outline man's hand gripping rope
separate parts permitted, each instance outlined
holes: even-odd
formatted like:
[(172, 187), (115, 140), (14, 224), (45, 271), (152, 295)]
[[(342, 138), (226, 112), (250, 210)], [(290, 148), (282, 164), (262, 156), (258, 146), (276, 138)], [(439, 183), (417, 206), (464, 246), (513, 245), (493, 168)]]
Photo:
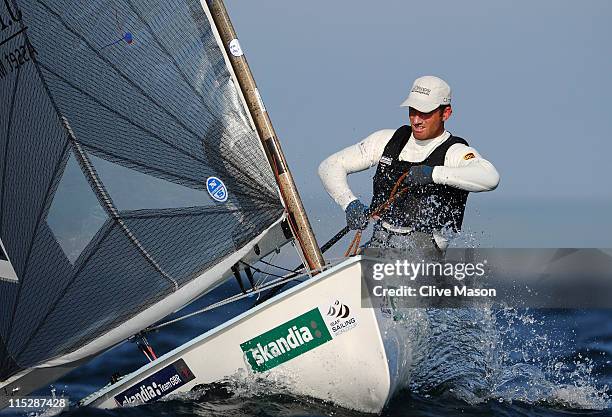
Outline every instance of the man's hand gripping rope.
[[(372, 211), (366, 209), (365, 214), (368, 221), (364, 222), (366, 227), (369, 219), (378, 219), (382, 213), (386, 211), (397, 198), (408, 191), (408, 187), (406, 187), (399, 189), (404, 183), (404, 181), (409, 174), (409, 172), (404, 172), (399, 178), (391, 191), (389, 198), (382, 204)], [(365, 227), (363, 229), (359, 228), (344, 255), (346, 257), (356, 255), (360, 253), (359, 245), (361, 240), (362, 232)]]

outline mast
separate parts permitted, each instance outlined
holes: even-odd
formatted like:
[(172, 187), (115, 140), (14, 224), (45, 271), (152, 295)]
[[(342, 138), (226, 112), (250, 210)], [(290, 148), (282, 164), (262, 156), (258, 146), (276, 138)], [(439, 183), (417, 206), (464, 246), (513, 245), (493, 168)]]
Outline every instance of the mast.
[(288, 213), (289, 224), (305, 258), (311, 273), (321, 269), (324, 265), (324, 260), (306, 214), (300, 197), (292, 176), (290, 172), (277, 137), (268, 114), (264, 106), (246, 59), (239, 46), (237, 36), (222, 0), (207, 0), (210, 12), (224, 45), (227, 50), (229, 58), (260, 138), (273, 171)]

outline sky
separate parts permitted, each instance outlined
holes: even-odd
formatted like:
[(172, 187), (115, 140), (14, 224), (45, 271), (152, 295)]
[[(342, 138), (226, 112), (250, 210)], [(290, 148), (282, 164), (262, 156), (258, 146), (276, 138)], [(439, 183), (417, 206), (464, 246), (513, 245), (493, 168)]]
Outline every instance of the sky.
[[(398, 106), (406, 97), (415, 78), (429, 74), (443, 77), (453, 88), (453, 115), (446, 126), (449, 131), (466, 139), (500, 171), (501, 181), (497, 191), (470, 195), (465, 224), (491, 246), (612, 246), (612, 221), (608, 218), (612, 207), (609, 160), (612, 151), (610, 105), (612, 98), (611, 1), (593, 0), (582, 2), (545, 0), (501, 2), (440, 0), (432, 2), (342, 0), (297, 2), (274, 0), (243, 1), (226, 0), (226, 5), (313, 223), (325, 223), (321, 230), (343, 226), (344, 213), (326, 194), (317, 175), (318, 164), (332, 153), (357, 142), (376, 130), (407, 125), (407, 111)], [(350, 186), (367, 203), (371, 197), (372, 170), (349, 177)]]

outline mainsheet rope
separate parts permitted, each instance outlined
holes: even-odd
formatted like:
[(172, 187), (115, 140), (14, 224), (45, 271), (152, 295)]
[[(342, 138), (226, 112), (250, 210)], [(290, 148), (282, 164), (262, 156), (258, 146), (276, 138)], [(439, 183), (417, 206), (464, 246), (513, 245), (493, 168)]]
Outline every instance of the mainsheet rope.
[[(392, 203), (400, 196), (408, 191), (407, 187), (398, 190), (408, 173), (409, 172), (404, 172), (396, 182), (390, 194), (389, 198), (375, 209), (368, 214), (368, 219), (374, 219), (380, 217), (381, 214), (388, 210)], [(362, 235), (362, 230), (358, 230), (346, 251), (344, 255), (346, 257), (357, 255), (361, 252), (361, 248), (359, 246)]]

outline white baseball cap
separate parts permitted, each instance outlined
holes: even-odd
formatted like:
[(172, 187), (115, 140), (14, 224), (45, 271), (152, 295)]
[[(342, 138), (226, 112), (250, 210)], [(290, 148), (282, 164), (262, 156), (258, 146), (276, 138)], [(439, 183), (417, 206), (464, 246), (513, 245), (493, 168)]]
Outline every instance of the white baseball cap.
[(406, 100), (401, 105), (401, 107), (411, 107), (423, 113), (428, 113), (443, 105), (451, 105), (451, 87), (443, 80), (434, 76), (424, 76), (415, 80), (410, 93)]

